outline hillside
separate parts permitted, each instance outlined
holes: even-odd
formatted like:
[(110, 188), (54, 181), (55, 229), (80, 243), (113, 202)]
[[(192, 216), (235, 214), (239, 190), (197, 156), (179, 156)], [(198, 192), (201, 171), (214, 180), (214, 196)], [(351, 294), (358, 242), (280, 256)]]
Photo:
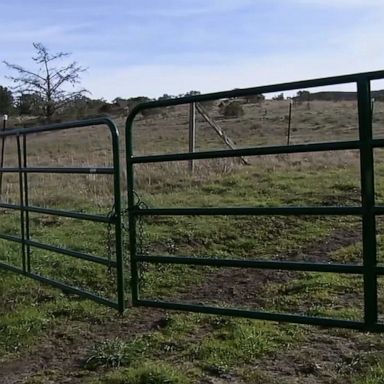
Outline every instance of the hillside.
[[(356, 92), (336, 91), (324, 91), (318, 92), (310, 93), (310, 100), (323, 101), (330, 101), (334, 102), (341, 101), (354, 101), (358, 98)], [(375, 90), (371, 92), (371, 96), (377, 101), (384, 101), (384, 90)], [(307, 97), (295, 97), (292, 99), (299, 101), (307, 101)]]

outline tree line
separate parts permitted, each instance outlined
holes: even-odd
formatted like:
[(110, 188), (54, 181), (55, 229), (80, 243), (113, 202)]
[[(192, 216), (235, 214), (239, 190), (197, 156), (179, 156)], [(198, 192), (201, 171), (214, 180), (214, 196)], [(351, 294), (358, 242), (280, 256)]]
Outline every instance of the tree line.
[[(9, 87), (0, 86), (0, 114), (36, 116), (50, 122), (54, 116), (61, 116), (79, 118), (97, 113), (129, 112), (137, 103), (155, 100), (142, 96), (126, 99), (119, 97), (115, 98), (111, 104), (102, 99), (93, 99), (89, 97), (90, 93), (87, 89), (80, 87), (81, 74), (87, 70), (75, 61), (68, 62), (69, 53), (63, 52), (53, 53), (41, 43), (32, 43), (36, 54), (32, 57), (33, 65), (27, 68), (4, 60), (3, 64), (13, 73), (6, 78), (14, 85)], [(355, 96), (354, 92), (321, 92), (313, 94), (306, 90), (300, 90), (291, 99), (297, 102), (310, 101), (318, 98), (326, 100), (330, 98), (337, 100)], [(192, 90), (182, 94), (174, 95), (164, 94), (156, 100), (162, 100), (185, 96), (192, 96), (200, 94), (200, 91)], [(260, 94), (244, 97), (246, 103), (260, 103), (265, 100), (265, 96)], [(384, 91), (377, 91), (377, 95), (373, 95), (378, 101), (383, 99)], [(284, 94), (281, 93), (272, 97), (273, 100), (285, 100)]]

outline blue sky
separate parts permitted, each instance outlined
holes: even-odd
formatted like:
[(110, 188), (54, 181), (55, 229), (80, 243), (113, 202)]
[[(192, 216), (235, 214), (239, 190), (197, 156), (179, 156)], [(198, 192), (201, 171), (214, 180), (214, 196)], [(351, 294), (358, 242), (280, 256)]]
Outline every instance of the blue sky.
[[(155, 97), (165, 93), (178, 94), (194, 89), (206, 92), (332, 75), (380, 69), (384, 69), (384, 0), (134, 0), (27, 0), (0, 0), (0, 59), (30, 67), (33, 53), (32, 42), (41, 42), (53, 51), (72, 52), (72, 59), (89, 68), (83, 76), (83, 85), (91, 91), (93, 97), (111, 99), (118, 96), (125, 97), (144, 95)], [(4, 76), (10, 72), (0, 65), (0, 84), (8, 85)]]

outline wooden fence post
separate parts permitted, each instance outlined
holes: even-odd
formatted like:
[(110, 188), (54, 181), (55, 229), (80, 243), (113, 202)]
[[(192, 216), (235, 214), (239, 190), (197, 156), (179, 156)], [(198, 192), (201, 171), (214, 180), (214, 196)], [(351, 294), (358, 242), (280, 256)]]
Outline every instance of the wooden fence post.
[[(215, 121), (209, 117), (207, 113), (204, 109), (201, 104), (197, 103), (196, 108), (199, 113), (204, 119), (214, 130), (227, 146), (232, 149), (236, 149), (234, 142), (232, 141)], [(240, 161), (245, 165), (249, 165), (249, 163), (245, 157), (241, 156), (240, 157)]]

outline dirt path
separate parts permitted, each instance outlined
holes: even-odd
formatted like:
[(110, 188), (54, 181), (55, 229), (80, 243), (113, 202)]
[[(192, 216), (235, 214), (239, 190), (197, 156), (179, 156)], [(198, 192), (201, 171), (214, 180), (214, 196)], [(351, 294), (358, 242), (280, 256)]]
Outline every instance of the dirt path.
[(261, 359), (258, 365), (267, 373), (266, 377), (274, 383), (287, 384), (351, 384), (351, 375), (355, 377), (362, 373), (372, 362), (374, 356), (382, 356), (383, 350), (383, 346), (375, 335), (362, 334), (357, 332), (344, 330), (327, 331), (316, 328), (310, 328), (308, 332), (306, 340), (294, 348), (289, 349)]
[[(84, 374), (89, 375), (82, 367), (89, 347), (100, 341), (121, 337), (127, 340), (137, 335), (148, 332), (156, 328), (158, 323), (164, 318), (165, 312), (161, 310), (150, 310), (141, 308), (140, 310), (130, 310), (124, 317), (111, 312), (111, 316), (102, 324), (95, 324), (83, 322), (65, 321), (56, 329), (49, 330), (39, 344), (18, 359), (4, 363), (0, 367), (0, 384), (9, 384), (23, 383), (29, 378), (43, 371), (51, 371), (56, 380), (49, 381), (48, 377), (41, 383), (83, 383)], [(61, 381), (56, 381), (59, 376)]]
[[(255, 269), (227, 268), (218, 268), (205, 274), (204, 280), (200, 283), (187, 288), (184, 292), (179, 293), (177, 298), (173, 297), (164, 297), (163, 300), (182, 300), (183, 302), (198, 303), (208, 303), (215, 304), (224, 302), (235, 307), (259, 308), (264, 306), (268, 300), (268, 297), (263, 297), (262, 293), (267, 285), (273, 283), (284, 283), (300, 276), (300, 272), (279, 270)], [(335, 231), (325, 239), (314, 242), (303, 248), (283, 255), (279, 255), (274, 259), (293, 261), (328, 262), (330, 259), (330, 254), (341, 248), (352, 245), (361, 240), (361, 234), (359, 230), (353, 229), (343, 229), (345, 230)]]

